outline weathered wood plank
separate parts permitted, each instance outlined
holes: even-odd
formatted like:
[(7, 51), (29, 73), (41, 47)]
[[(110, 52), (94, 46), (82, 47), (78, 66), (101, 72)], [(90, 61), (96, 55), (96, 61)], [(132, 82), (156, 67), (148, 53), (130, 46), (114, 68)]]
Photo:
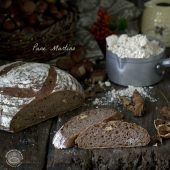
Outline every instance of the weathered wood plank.
[(6, 163), (6, 159), (5, 156), (7, 152), (11, 150), (16, 149), (22, 153), (23, 159), (21, 163), (21, 165), (16, 168), (15, 169), (20, 170), (39, 170), (43, 169), (46, 157), (46, 148), (48, 140), (51, 124), (52, 120), (50, 120), (37, 125), (17, 133), (13, 134), (6, 132), (0, 131), (0, 170), (5, 170), (14, 169), (11, 166)]

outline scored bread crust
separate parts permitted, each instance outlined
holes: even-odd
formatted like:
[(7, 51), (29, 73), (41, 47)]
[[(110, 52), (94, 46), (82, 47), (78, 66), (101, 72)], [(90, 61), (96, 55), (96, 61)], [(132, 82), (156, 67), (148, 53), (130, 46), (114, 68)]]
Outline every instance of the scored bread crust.
[(100, 124), (96, 124), (92, 126), (91, 126), (80, 133), (76, 139), (75, 142), (79, 148), (89, 149), (102, 148), (110, 148), (129, 147), (133, 147), (146, 146), (150, 141), (150, 136), (147, 131), (147, 130), (138, 125), (134, 123), (130, 123), (122, 121), (107, 121), (109, 122), (104, 122)]
[[(84, 100), (84, 92), (82, 86), (78, 83), (76, 79), (69, 74), (64, 71), (52, 66), (48, 65), (49, 64), (36, 63), (14, 62), (0, 67), (0, 129), (11, 132), (20, 130), (45, 120), (76, 108), (82, 104)], [(48, 112), (50, 106), (45, 103), (45, 99), (48, 103), (52, 102), (51, 107), (55, 107), (56, 111), (51, 109), (48, 113), (43, 113), (43, 111)], [(35, 113), (34, 110), (29, 107), (30, 106), (34, 107), (37, 112), (38, 112), (38, 108), (36, 108), (36, 103), (42, 113)], [(60, 109), (61, 102), (66, 108)], [(75, 96), (75, 104), (72, 100), (72, 103), (68, 100), (73, 99)], [(35, 114), (33, 115), (28, 111), (30, 108), (33, 113)], [(42, 106), (41, 108), (41, 103), (45, 104), (44, 105), (44, 111)], [(34, 116), (34, 120), (32, 122), (31, 119)], [(57, 107), (54, 102), (58, 103)], [(22, 116), (23, 118), (23, 122), (21, 122)], [(58, 94), (59, 98), (56, 98)], [(27, 123), (24, 125), (24, 121)], [(71, 103), (72, 106), (68, 104)], [(20, 126), (19, 124), (23, 124)]]
[(99, 108), (97, 109), (92, 109), (85, 111), (78, 115), (73, 117), (60, 128), (56, 133), (53, 139), (53, 142), (52, 142), (55, 148), (59, 149), (73, 147), (75, 144), (75, 140), (79, 134), (81, 132), (85, 129), (92, 125), (97, 124), (95, 123), (100, 123), (104, 121), (114, 120), (118, 120), (122, 119), (123, 116), (122, 113), (116, 111), (116, 110), (109, 108)]

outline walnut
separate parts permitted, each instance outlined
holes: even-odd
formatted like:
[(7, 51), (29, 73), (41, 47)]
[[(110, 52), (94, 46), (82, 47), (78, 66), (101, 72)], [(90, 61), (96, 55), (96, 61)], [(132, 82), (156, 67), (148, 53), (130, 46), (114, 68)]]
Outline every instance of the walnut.
[(81, 64), (77, 64), (72, 67), (70, 71), (71, 75), (72, 75), (76, 78), (81, 78), (86, 75), (86, 70), (83, 64), (79, 63)]
[(106, 78), (106, 74), (105, 70), (101, 69), (97, 69), (95, 70), (91, 73), (91, 77), (90, 77), (92, 84), (94, 84), (100, 81), (104, 81)]
[(3, 24), (3, 28), (8, 31), (10, 31), (14, 30), (16, 26), (15, 27), (15, 23), (9, 18), (5, 20)]
[(169, 107), (165, 106), (163, 107), (162, 108), (160, 112), (162, 115), (163, 116), (167, 119), (170, 120), (170, 105)]
[(78, 44), (78, 45), (75, 46), (75, 50), (73, 51), (71, 51), (70, 56), (73, 61), (77, 63), (81, 62), (85, 57), (86, 53), (86, 51), (84, 47), (84, 46)]
[(63, 57), (58, 57), (56, 62), (56, 66), (61, 69), (66, 70), (70, 70), (75, 64), (71, 58), (69, 57), (71, 56), (61, 56)]
[(34, 13), (35, 9), (36, 9), (36, 5), (33, 1), (29, 0), (28, 1), (24, 1), (21, 5), (21, 10), (25, 12), (25, 13), (29, 15), (33, 13)]
[(166, 121), (159, 119), (155, 120), (154, 119), (154, 124), (156, 129), (159, 136), (163, 138), (170, 138), (170, 121)]
[(0, 4), (0, 8), (6, 9), (10, 7), (12, 4), (12, 0), (1, 0)]

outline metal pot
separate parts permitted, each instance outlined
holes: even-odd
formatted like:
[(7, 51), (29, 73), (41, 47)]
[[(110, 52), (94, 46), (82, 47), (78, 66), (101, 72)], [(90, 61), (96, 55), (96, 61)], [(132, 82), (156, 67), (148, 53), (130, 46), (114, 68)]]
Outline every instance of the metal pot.
[(141, 86), (147, 86), (152, 85), (159, 82), (162, 79), (165, 72), (165, 67), (170, 67), (170, 58), (165, 59), (165, 56), (164, 51), (158, 55), (156, 56), (151, 56), (150, 58), (146, 59), (139, 59), (133, 58), (135, 59), (129, 58), (121, 58), (119, 57), (115, 54), (108, 50), (106, 50), (106, 70), (108, 74), (109, 79), (113, 82), (120, 85), (126, 86), (131, 85), (140, 87)]

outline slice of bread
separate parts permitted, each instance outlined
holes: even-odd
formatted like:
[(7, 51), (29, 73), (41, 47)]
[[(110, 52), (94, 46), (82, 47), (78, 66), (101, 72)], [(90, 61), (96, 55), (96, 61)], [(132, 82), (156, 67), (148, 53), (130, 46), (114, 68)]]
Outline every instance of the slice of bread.
[(77, 116), (73, 117), (61, 127), (55, 135), (53, 139), (53, 143), (56, 148), (58, 148), (58, 149), (71, 147), (75, 145), (75, 140), (79, 134), (81, 132), (90, 126), (105, 121), (114, 120), (118, 120), (122, 118), (123, 117), (121, 113), (118, 112), (113, 109), (105, 108), (101, 108), (99, 109), (92, 109), (84, 112)]
[(78, 147), (86, 149), (101, 148), (109, 148), (128, 147), (136, 147), (143, 146), (147, 145), (150, 141), (150, 137), (146, 129), (145, 129), (138, 125), (134, 123), (130, 123), (121, 121), (108, 121), (110, 122), (105, 122), (98, 124), (92, 126), (88, 128), (81, 133), (79, 135), (75, 141), (75, 142), (78, 146)]

